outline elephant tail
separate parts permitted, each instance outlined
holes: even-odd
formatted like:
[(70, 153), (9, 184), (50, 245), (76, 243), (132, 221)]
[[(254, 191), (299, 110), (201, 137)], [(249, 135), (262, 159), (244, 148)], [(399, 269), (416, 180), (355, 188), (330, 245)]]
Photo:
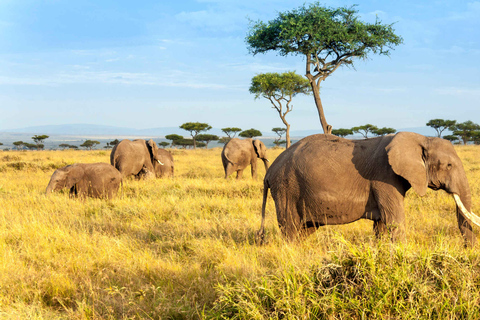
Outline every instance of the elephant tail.
[(259, 245), (264, 243), (265, 231), (265, 227), (264, 229), (265, 224), (266, 210), (266, 205), (268, 194), (269, 185), (267, 179), (264, 179), (263, 201), (262, 204), (262, 218), (260, 230), (257, 232), (256, 237), (256, 241)]
[(237, 165), (237, 163), (231, 160), (228, 156), (226, 152), (224, 152), (224, 155), (228, 162), (233, 163), (231, 164)]

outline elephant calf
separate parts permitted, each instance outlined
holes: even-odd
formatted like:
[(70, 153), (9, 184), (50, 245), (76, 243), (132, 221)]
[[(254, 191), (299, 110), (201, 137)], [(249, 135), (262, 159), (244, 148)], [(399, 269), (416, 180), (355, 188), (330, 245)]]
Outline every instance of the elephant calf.
[(105, 163), (91, 163), (87, 164), (81, 163), (77, 163), (55, 170), (46, 189), (46, 194), (66, 188), (70, 189), (70, 195), (83, 197), (88, 196), (98, 198), (114, 198), (122, 181), (122, 174), (115, 168), (109, 164)]
[(223, 148), (221, 156), (225, 172), (225, 179), (234, 172), (237, 172), (236, 180), (242, 178), (243, 170), (251, 164), (251, 171), (253, 179), (257, 179), (257, 158), (262, 159), (264, 163), (266, 172), (268, 169), (268, 161), (266, 153), (267, 149), (263, 142), (259, 140), (246, 139), (244, 140), (236, 138), (232, 138)]

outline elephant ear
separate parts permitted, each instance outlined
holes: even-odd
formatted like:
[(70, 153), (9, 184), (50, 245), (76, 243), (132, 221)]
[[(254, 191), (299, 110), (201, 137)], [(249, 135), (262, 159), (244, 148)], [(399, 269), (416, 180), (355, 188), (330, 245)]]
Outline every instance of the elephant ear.
[(396, 174), (401, 176), (408, 181), (416, 192), (421, 196), (425, 195), (428, 186), (427, 171), (425, 163), (425, 150), (426, 138), (423, 136), (415, 133), (407, 132), (401, 132), (396, 134), (392, 140), (385, 149), (387, 152), (389, 162), (393, 170)]
[(260, 154), (262, 152), (261, 149), (261, 141), (259, 140), (253, 140), (252, 142), (254, 149), (255, 152), (258, 158), (262, 158)]
[(154, 139), (150, 139), (147, 143), (148, 148), (151, 156), (152, 162), (155, 162), (158, 158), (158, 148), (156, 144), (153, 140)]
[(66, 180), (65, 187), (70, 189), (71, 188), (80, 182), (84, 177), (85, 172), (83, 167), (75, 164), (74, 165), (68, 166), (67, 169), (67, 176)]

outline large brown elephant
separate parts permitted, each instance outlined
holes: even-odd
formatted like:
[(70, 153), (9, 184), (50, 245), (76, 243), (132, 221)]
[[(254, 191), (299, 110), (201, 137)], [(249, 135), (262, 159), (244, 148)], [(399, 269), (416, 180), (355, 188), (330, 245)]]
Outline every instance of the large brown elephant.
[(155, 142), (151, 138), (148, 142), (142, 139), (137, 139), (132, 141), (125, 139), (120, 142), (112, 149), (110, 157), (110, 163), (121, 172), (124, 177), (134, 176), (137, 178), (149, 177), (157, 174), (157, 167), (163, 165), (158, 156), (158, 148)]
[(273, 162), (264, 179), (264, 186), (261, 227), (257, 234), (257, 239), (261, 242), (264, 236), (265, 208), (269, 187), (275, 203), (278, 223), (283, 234), (288, 238), (294, 238), (301, 234), (307, 235), (316, 230), (319, 226), (351, 223), (359, 219), (369, 219), (374, 221), (374, 231), (378, 237), (389, 233), (393, 241), (405, 239), (405, 224), (404, 201), (405, 194), (411, 187), (421, 196), (425, 195), (427, 187), (436, 190), (442, 189), (453, 195), (457, 205), (457, 219), (459, 228), (466, 242), (473, 245), (476, 240), (470, 221), (478, 225), (480, 218), (471, 212), (471, 193), (463, 166), (451, 143), (446, 140), (438, 138), (430, 138), (410, 132), (401, 132), (396, 134), (365, 140), (349, 140), (330, 135), (319, 134), (304, 138), (285, 151)]
[(174, 177), (174, 160), (172, 155), (169, 151), (162, 149), (159, 148), (157, 152), (158, 157), (159, 161), (164, 165), (156, 166), (156, 176), (160, 178), (167, 177)]
[(268, 160), (266, 155), (267, 149), (263, 142), (259, 140), (233, 138), (225, 145), (222, 151), (221, 156), (225, 172), (225, 179), (231, 174), (236, 171), (237, 175), (236, 179), (240, 179), (242, 177), (243, 171), (248, 165), (251, 165), (251, 171), (253, 179), (257, 179), (257, 158), (262, 159), (264, 163), (266, 172), (268, 169)]
[(77, 163), (55, 170), (46, 189), (47, 195), (54, 191), (58, 191), (65, 188), (70, 189), (70, 195), (83, 197), (88, 196), (98, 198), (115, 198), (122, 180), (122, 175), (118, 170), (108, 163)]

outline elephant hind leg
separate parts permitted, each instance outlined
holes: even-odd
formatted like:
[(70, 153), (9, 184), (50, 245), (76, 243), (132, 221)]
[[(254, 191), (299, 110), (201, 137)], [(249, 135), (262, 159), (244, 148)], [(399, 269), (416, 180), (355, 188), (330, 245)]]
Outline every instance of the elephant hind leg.
[(229, 162), (228, 162), (224, 168), (225, 172), (225, 179), (235, 171), (233, 167), (233, 164)]

